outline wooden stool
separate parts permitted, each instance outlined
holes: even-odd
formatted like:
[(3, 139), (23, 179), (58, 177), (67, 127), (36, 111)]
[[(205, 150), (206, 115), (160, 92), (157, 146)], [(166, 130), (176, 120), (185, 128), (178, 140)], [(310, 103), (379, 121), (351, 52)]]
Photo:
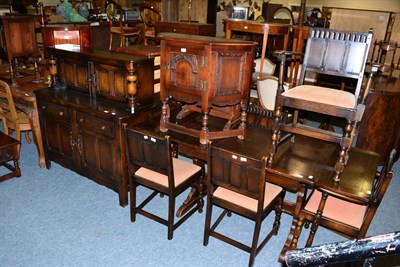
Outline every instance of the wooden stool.
[[(21, 177), (21, 171), (19, 167), (19, 148), (20, 142), (13, 138), (7, 135), (0, 131), (0, 164), (10, 170), (11, 172), (7, 174), (2, 175), (0, 178), (0, 182), (4, 181), (13, 177)], [(9, 161), (13, 161), (13, 164), (10, 164)]]

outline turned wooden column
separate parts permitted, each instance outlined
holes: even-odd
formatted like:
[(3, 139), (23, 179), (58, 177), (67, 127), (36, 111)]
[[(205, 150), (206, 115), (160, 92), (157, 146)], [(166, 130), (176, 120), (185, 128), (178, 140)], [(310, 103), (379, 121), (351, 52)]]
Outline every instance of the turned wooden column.
[(306, 4), (306, 0), (301, 0), (301, 4), (299, 13), (298, 24), (299, 26), (303, 26), (304, 22), (305, 10)]

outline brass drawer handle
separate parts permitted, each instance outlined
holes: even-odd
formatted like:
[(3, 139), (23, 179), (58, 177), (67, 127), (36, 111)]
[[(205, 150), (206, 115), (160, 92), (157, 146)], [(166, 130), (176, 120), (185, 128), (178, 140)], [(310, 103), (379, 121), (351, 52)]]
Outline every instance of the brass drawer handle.
[(59, 114), (61, 116), (65, 115), (64, 114), (63, 111), (60, 111)]

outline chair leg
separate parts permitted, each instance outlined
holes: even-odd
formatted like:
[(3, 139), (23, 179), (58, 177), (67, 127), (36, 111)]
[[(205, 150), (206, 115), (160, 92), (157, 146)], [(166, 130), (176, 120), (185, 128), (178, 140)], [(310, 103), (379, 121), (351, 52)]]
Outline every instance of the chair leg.
[(207, 199), (206, 215), (204, 232), (203, 245), (206, 246), (207, 246), (209, 242), (210, 232), (210, 228), (212, 213), (212, 206), (213, 206), (211, 202), (211, 198), (209, 196)]
[(257, 249), (258, 241), (260, 233), (262, 219), (261, 221), (261, 215), (258, 215), (256, 221), (254, 231), (252, 244), (250, 252), (249, 265), (249, 267), (253, 266), (254, 264), (255, 258), (257, 254)]
[(123, 45), (125, 42), (125, 38), (122, 34), (120, 40), (120, 47), (121, 47), (125, 46)]
[(350, 148), (352, 140), (352, 135), (354, 126), (354, 122), (348, 121), (348, 123), (344, 129), (344, 134), (340, 143), (341, 149), (339, 153), (339, 158), (335, 165), (335, 175), (333, 179), (336, 183), (340, 181), (340, 176), (343, 171), (344, 168), (347, 163), (348, 157), (348, 149)]
[(29, 145), (31, 143), (32, 141), (29, 136), (29, 131), (25, 131), (25, 138)]
[(329, 194), (323, 193), (322, 196), (321, 200), (318, 207), (317, 211), (314, 217), (313, 223), (312, 223), (309, 236), (306, 243), (306, 247), (310, 247), (312, 245), (315, 234), (319, 226), (320, 221), (322, 216), (323, 211), (328, 195)]
[(113, 34), (111, 33), (110, 32), (110, 37), (109, 46), (109, 50), (113, 49), (112, 48), (112, 42), (113, 36), (112, 38)]
[(175, 202), (175, 196), (171, 194), (169, 197), (169, 201), (168, 218), (168, 240), (172, 240), (173, 239), (174, 223)]
[(275, 211), (275, 218), (273, 226), (274, 232), (275, 237), (278, 233), (280, 227), (280, 223), (282, 211), (282, 200), (281, 198), (279, 205), (279, 206)]
[(136, 213), (137, 213), (135, 209), (136, 209), (136, 193), (137, 187), (133, 182), (133, 180), (131, 176), (129, 180), (130, 188), (130, 210), (131, 222), (135, 222), (136, 218)]
[(9, 131), (8, 127), (6, 123), (6, 119), (4, 118), (2, 118), (2, 124), (3, 130), (6, 135), (9, 135)]
[(197, 189), (199, 193), (198, 199), (198, 203), (197, 205), (199, 214), (203, 212), (204, 203), (203, 196), (203, 187), (204, 179), (203, 181), (204, 174), (204, 170), (203, 173), (200, 179), (197, 183)]

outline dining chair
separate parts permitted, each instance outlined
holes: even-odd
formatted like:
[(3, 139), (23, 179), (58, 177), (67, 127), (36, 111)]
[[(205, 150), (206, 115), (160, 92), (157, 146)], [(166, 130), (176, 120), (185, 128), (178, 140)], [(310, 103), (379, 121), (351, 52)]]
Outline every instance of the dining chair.
[[(280, 220), (282, 211), (282, 202), (285, 195), (285, 190), (281, 187), (265, 181), (266, 171), (266, 158), (264, 157), (262, 161), (249, 158), (220, 149), (216, 148), (209, 144), (208, 161), (207, 192), (207, 205), (203, 245), (208, 246), (210, 236), (214, 237), (233, 246), (250, 253), (249, 266), (253, 266), (256, 255), (260, 252), (273, 235), (277, 235), (280, 224)], [(233, 213), (254, 221), (255, 223), (251, 245), (247, 245), (217, 231), (217, 227), (227, 214), (229, 218)], [(259, 243), (259, 239), (262, 221), (269, 215), (272, 210), (275, 210), (275, 218), (272, 229), (263, 240)], [(213, 206), (218, 206), (224, 210), (211, 225), (212, 218)]]
[[(277, 51), (276, 53), (280, 58), (280, 66), (279, 81), (272, 134), (272, 140), (269, 153), (268, 165), (272, 164), (279, 141), (287, 137), (285, 133), (293, 135), (292, 139), (293, 143), (297, 134), (309, 136), (323, 140), (340, 144), (340, 150), (338, 159), (334, 167), (336, 173), (333, 179), (338, 182), (348, 159), (348, 151), (351, 147), (357, 128), (358, 123), (362, 118), (365, 107), (365, 100), (368, 95), (372, 82), (373, 77), (377, 69), (375, 66), (370, 73), (369, 78), (362, 93), (361, 87), (364, 75), (365, 64), (373, 34), (372, 30), (365, 32), (355, 32), (341, 31), (318, 28), (310, 28), (304, 58), (301, 66), (300, 77), (296, 86), (284, 92), (285, 62), (289, 54), (298, 58), (302, 53), (295, 52)], [(346, 121), (342, 133), (334, 132), (305, 124), (304, 113), (314, 113), (326, 116), (342, 118)], [(338, 89), (329, 84), (310, 84), (306, 81), (306, 77), (309, 73), (318, 75), (329, 75), (329, 82), (336, 77), (346, 80), (351, 80), (350, 84), (355, 84), (354, 88), (348, 89), (341, 85), (342, 89)], [(293, 119), (290, 124), (280, 119), (285, 112), (292, 113)]]
[(156, 9), (156, 8), (153, 4), (146, 2), (144, 2), (140, 7), (140, 11), (141, 19), (143, 23), (144, 26), (143, 35), (144, 44), (148, 44), (148, 40), (152, 40), (153, 43), (156, 44), (155, 27), (156, 22), (162, 21), (161, 20), (161, 15), (160, 11)]
[[(121, 47), (126, 46), (127, 42), (129, 42), (129, 38), (135, 37), (140, 38), (141, 36), (141, 28), (137, 27), (128, 26), (124, 18), (125, 14), (125, 9), (116, 2), (112, 0), (106, 0), (106, 10), (107, 18), (110, 24), (109, 50), (112, 50), (112, 45), (113, 35), (120, 35), (120, 42), (119, 46)], [(117, 24), (117, 26), (114, 25)]]
[(318, 184), (306, 201), (304, 207), (300, 212), (300, 219), (312, 223), (308, 239), (307, 238), (306, 247), (311, 246), (315, 235), (319, 226), (326, 228), (350, 239), (355, 239), (364, 238), (384, 196), (387, 189), (393, 177), (392, 168), (397, 151), (393, 149), (388, 160), (377, 174), (371, 191), (369, 199), (365, 200), (343, 193), (338, 186), (334, 187), (324, 184)]
[[(143, 132), (139, 130), (125, 130), (128, 162), (128, 167), (130, 190), (130, 205), (131, 221), (135, 222), (137, 213), (144, 216), (168, 227), (168, 238), (170, 241), (173, 237), (173, 231), (177, 228), (193, 214), (197, 211), (202, 212), (203, 204), (202, 195), (203, 173), (203, 169), (199, 166), (189, 162), (173, 157), (174, 151), (172, 147), (170, 136), (160, 137)], [(197, 190), (200, 194), (197, 205), (180, 218), (177, 222), (174, 222), (176, 198), (183, 192), (191, 186), (196, 186)], [(155, 198), (156, 194), (160, 194), (168, 196), (168, 215), (167, 219), (162, 218), (148, 210), (145, 210), (146, 205)], [(138, 205), (137, 202), (137, 187), (142, 186), (152, 190), (152, 193)]]
[(4, 133), (9, 135), (9, 130), (15, 131), (15, 138), (19, 141), (21, 141), (21, 131), (25, 133), (25, 137), (28, 143), (31, 143), (31, 139), (29, 137), (29, 131), (31, 131), (31, 127), (28, 115), (21, 111), (20, 109), (16, 108), (14, 102), (11, 90), (8, 84), (4, 81), (0, 80), (0, 115), (2, 123)]

